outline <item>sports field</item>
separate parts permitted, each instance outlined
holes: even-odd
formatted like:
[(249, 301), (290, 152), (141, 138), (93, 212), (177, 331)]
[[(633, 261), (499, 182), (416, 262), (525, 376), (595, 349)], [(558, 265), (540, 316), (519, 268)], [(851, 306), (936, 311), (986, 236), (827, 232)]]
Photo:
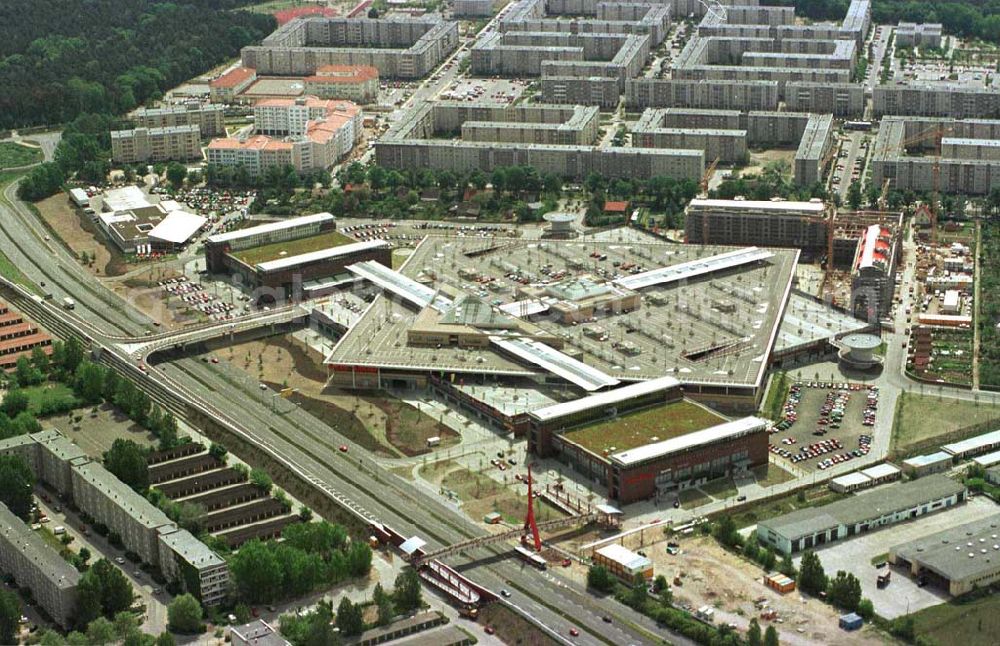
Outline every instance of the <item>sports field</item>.
[(656, 406), (573, 430), (565, 434), (566, 439), (574, 442), (595, 453), (600, 454), (623, 451), (655, 442), (665, 440), (723, 423), (728, 420), (703, 407), (687, 401), (679, 401), (660, 406)]
[(357, 241), (341, 233), (334, 231), (330, 231), (319, 235), (293, 240), (277, 242), (234, 252), (232, 255), (248, 265), (253, 266), (260, 263), (299, 255), (352, 243)]

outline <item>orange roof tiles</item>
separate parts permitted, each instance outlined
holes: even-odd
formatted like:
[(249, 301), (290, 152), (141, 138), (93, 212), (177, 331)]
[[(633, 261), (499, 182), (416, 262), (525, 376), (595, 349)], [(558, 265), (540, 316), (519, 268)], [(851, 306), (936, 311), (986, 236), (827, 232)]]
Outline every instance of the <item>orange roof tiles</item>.
[(378, 78), (378, 70), (374, 67), (370, 66), (352, 65), (328, 65), (317, 68), (313, 76), (305, 77), (305, 82), (338, 83), (349, 83), (373, 80)]
[(606, 201), (604, 205), (604, 212), (624, 212), (627, 210), (629, 203), (626, 201)]
[(210, 87), (216, 87), (225, 88), (234, 87), (252, 78), (256, 75), (256, 69), (244, 67), (241, 66), (215, 79), (210, 82)]

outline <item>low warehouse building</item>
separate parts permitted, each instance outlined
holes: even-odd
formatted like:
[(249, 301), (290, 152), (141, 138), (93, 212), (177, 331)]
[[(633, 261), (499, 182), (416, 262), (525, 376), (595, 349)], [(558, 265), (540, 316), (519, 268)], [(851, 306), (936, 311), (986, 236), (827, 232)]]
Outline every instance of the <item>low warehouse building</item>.
[(932, 454), (921, 455), (910, 458), (903, 461), (903, 469), (906, 474), (915, 477), (920, 477), (949, 470), (953, 463), (953, 455), (944, 451), (939, 451)]
[(1000, 429), (992, 432), (980, 435), (956, 442), (943, 445), (942, 450), (957, 458), (966, 458), (983, 454), (1000, 448)]
[(1000, 579), (1000, 513), (977, 521), (954, 527), (892, 547), (889, 553), (889, 562), (908, 569), (914, 577), (943, 588), (952, 596), (959, 596), (996, 582)]
[(594, 563), (603, 566), (613, 574), (630, 584), (634, 581), (636, 576), (640, 575), (649, 580), (653, 578), (654, 569), (651, 561), (646, 557), (635, 553), (621, 545), (615, 544), (610, 544), (595, 550), (593, 557)]
[(841, 500), (821, 507), (802, 509), (758, 523), (757, 535), (761, 542), (783, 553), (791, 553), (815, 547), (959, 504), (966, 500), (966, 486), (938, 473), (916, 482), (900, 483)]

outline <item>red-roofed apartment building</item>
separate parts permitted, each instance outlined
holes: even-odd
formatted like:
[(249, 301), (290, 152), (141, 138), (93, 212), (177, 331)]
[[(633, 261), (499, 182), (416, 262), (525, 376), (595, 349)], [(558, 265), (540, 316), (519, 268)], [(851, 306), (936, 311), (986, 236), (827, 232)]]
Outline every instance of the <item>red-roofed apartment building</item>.
[(377, 98), (379, 86), (378, 70), (373, 66), (351, 65), (328, 65), (317, 68), (315, 74), (304, 79), (306, 93), (326, 99), (344, 99), (363, 104), (373, 103)]
[[(258, 176), (271, 167), (290, 165), (300, 172), (329, 168), (352, 150), (362, 134), (362, 111), (356, 104), (345, 101), (322, 100), (310, 96), (291, 99), (268, 99), (255, 105), (255, 119), (257, 134), (244, 140), (229, 138), (214, 139), (207, 148), (208, 163), (224, 166), (244, 166), (252, 177)], [(268, 135), (285, 136), (277, 139)]]
[(257, 78), (256, 70), (240, 66), (215, 79), (210, 82), (210, 101), (214, 103), (229, 103), (234, 102), (237, 96), (251, 85)]

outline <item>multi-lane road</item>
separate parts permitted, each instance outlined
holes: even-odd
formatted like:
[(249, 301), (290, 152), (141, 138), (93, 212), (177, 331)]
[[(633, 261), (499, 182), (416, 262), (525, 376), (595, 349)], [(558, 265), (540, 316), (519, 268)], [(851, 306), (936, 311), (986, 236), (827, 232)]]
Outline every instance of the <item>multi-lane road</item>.
[[(225, 363), (205, 364), (191, 358), (151, 367), (151, 388), (155, 383), (200, 407), (218, 411), (219, 416), (238, 416), (238, 425), (252, 435), (253, 442), (315, 485), (317, 489), (349, 502), (406, 535), (420, 535), (434, 548), (485, 533), (483, 529), (442, 501), (378, 466), (360, 447), (353, 445), (335, 430), (297, 408), (289, 408), (286, 402), (262, 398), (258, 385), (241, 372)], [(482, 585), (497, 590), (505, 587), (513, 592), (510, 602), (555, 634), (568, 637), (570, 628), (580, 629), (576, 643), (655, 644), (668, 636), (654, 622), (613, 601), (595, 597), (556, 574), (541, 574), (512, 559), (500, 548), (478, 550), (448, 561)], [(108, 336), (131, 336), (139, 340), (153, 327), (152, 322), (106, 288), (55, 241), (46, 240), (45, 228), (25, 206), (16, 200), (13, 185), (4, 192), (5, 201), (0, 201), (0, 245), (27, 278), (53, 295), (56, 301), (66, 295), (77, 300), (74, 315)], [(669, 636), (671, 643), (686, 643), (680, 636)], [(342, 443), (351, 447), (346, 454), (336, 450)], [(275, 411), (272, 406), (285, 404), (288, 410)]]

